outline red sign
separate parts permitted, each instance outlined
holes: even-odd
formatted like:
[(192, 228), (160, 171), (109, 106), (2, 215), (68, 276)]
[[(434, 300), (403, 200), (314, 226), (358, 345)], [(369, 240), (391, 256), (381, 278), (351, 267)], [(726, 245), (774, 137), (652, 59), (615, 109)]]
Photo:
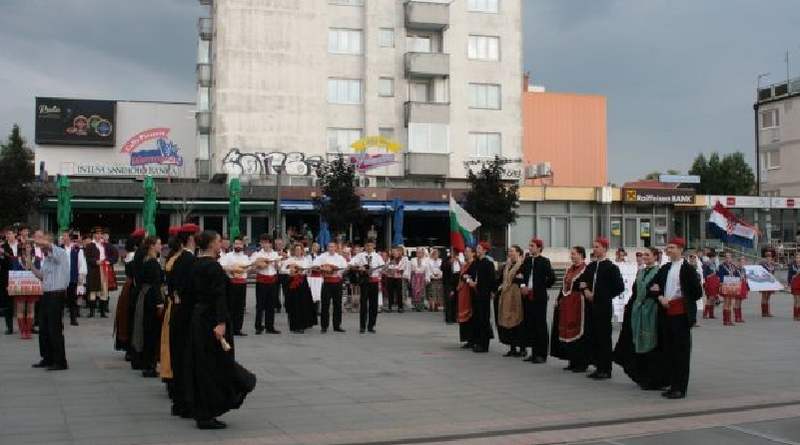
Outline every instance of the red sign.
[(791, 198), (788, 198), (786, 202), (787, 206), (787, 207), (791, 208), (795, 207), (795, 199)]
[(163, 139), (167, 139), (171, 130), (170, 128), (158, 127), (143, 131), (131, 137), (123, 146), (120, 153), (132, 153), (137, 148), (146, 142), (152, 140)]
[(731, 196), (726, 198), (726, 206), (729, 207), (734, 207), (736, 204), (736, 198)]

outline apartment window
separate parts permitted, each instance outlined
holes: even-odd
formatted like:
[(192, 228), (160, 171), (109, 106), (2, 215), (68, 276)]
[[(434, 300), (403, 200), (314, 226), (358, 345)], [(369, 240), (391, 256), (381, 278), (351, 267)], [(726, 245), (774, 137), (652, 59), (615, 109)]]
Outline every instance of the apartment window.
[(410, 101), (415, 102), (430, 102), (430, 84), (427, 82), (409, 82), (409, 93)]
[(379, 46), (386, 48), (394, 48), (394, 29), (390, 28), (381, 28), (379, 31)]
[(764, 169), (768, 170), (780, 168), (780, 151), (772, 151), (768, 152), (762, 153), (762, 164)]
[(419, 36), (409, 35), (406, 39), (406, 51), (411, 52), (428, 53), (432, 52), (432, 40), (430, 36)]
[(499, 13), (499, 0), (469, 0), (468, 5), (469, 11), (474, 12), (495, 13)]
[(490, 157), (499, 156), (501, 153), (501, 133), (469, 133), (469, 155), (473, 157)]
[(775, 128), (779, 127), (779, 116), (778, 109), (772, 109), (761, 112), (761, 128), (764, 129)]
[(362, 138), (362, 129), (329, 128), (328, 131), (328, 151), (334, 153), (342, 153), (351, 152), (350, 144)]
[(481, 60), (488, 60), (495, 61), (499, 60), (500, 54), (500, 50), (499, 37), (483, 36), (469, 36), (468, 43), (468, 56), (470, 59)]
[(409, 141), (408, 146), (409, 151), (413, 152), (432, 153), (449, 153), (449, 126), (445, 124), (413, 123), (409, 123), (408, 128)]
[(394, 140), (394, 128), (388, 127), (382, 127), (380, 128), (379, 129), (379, 136), (392, 140)]
[(394, 78), (382, 77), (379, 80), (379, 95), (385, 97), (390, 97), (394, 96)]
[(501, 101), (500, 97), (501, 89), (500, 85), (475, 83), (470, 83), (469, 88), (469, 107), (476, 109), (501, 109)]
[(332, 28), (329, 31), (329, 53), (340, 54), (363, 54), (362, 45), (363, 31), (359, 30)]
[(364, 4), (364, 0), (328, 0), (328, 3), (334, 5), (355, 6), (363, 6)]
[(358, 79), (329, 78), (329, 101), (337, 103), (362, 103), (362, 81)]

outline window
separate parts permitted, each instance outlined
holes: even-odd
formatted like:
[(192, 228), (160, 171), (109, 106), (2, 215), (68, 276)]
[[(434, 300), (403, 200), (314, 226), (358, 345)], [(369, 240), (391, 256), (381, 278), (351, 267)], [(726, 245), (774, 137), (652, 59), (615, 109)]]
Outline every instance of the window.
[(501, 154), (501, 137), (500, 133), (469, 133), (469, 146), (470, 148), (469, 155), (473, 157), (493, 157)]
[(394, 48), (394, 29), (390, 28), (381, 28), (379, 31), (379, 46), (386, 48)]
[(432, 42), (430, 36), (419, 36), (409, 35), (406, 39), (406, 52), (415, 52), (428, 53), (432, 52)]
[(472, 83), (469, 86), (469, 107), (477, 109), (501, 109), (500, 98), (500, 85)]
[(362, 43), (363, 33), (361, 30), (345, 29), (331, 28), (329, 31), (329, 53), (340, 54), (362, 54)]
[(361, 103), (362, 99), (362, 82), (358, 79), (329, 78), (329, 101), (337, 103)]
[(414, 152), (443, 153), (449, 153), (449, 126), (445, 124), (409, 123), (408, 128), (409, 140), (408, 147), (409, 151)]
[(328, 0), (328, 3), (332, 5), (356, 6), (363, 6), (364, 4), (364, 0)]
[(469, 11), (475, 12), (494, 13), (499, 13), (499, 0), (469, 0), (468, 4), (469, 8)]
[(392, 140), (394, 140), (394, 129), (390, 127), (382, 127), (380, 128), (379, 129), (379, 136)]
[(779, 127), (779, 118), (778, 109), (773, 109), (761, 112), (761, 128), (763, 129), (774, 128)]
[(409, 93), (410, 101), (415, 102), (430, 102), (430, 86), (428, 82), (409, 82)]
[(394, 96), (394, 78), (382, 77), (379, 80), (379, 96), (390, 97)]
[(488, 60), (495, 61), (499, 60), (499, 37), (481, 36), (469, 36), (468, 43), (468, 58), (476, 60)]
[(780, 151), (772, 151), (763, 153), (763, 157), (764, 161), (763, 164), (763, 168), (767, 170), (780, 168)]
[(342, 152), (341, 153), (351, 152), (350, 144), (362, 138), (362, 129), (352, 129), (330, 128), (328, 130), (328, 151), (334, 153)]

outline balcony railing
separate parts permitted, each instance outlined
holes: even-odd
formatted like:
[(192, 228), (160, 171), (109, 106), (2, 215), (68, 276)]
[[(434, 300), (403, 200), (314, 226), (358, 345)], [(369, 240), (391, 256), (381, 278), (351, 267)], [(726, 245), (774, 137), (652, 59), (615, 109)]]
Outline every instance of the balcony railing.
[(210, 18), (200, 18), (198, 21), (198, 30), (201, 40), (211, 40), (213, 35), (213, 20)]
[(196, 113), (197, 129), (198, 133), (203, 134), (210, 134), (211, 130), (211, 113), (208, 111), (201, 111)]
[(421, 123), (450, 124), (450, 102), (425, 102), (407, 101), (405, 104), (405, 126), (412, 122)]
[(407, 0), (405, 4), (405, 16), (406, 26), (408, 29), (429, 30), (440, 31), (448, 28), (450, 21), (449, 1), (433, 1)]
[(758, 101), (760, 102), (778, 99), (792, 95), (796, 95), (800, 94), (800, 78), (796, 78), (785, 82), (780, 82), (764, 88), (760, 88), (758, 91)]
[(210, 87), (212, 82), (211, 79), (212, 75), (211, 64), (205, 63), (198, 63), (196, 70), (197, 75), (198, 83), (201, 87)]
[(407, 77), (427, 78), (444, 77), (448, 77), (450, 72), (450, 54), (440, 53), (408, 52), (405, 56), (405, 69)]
[(410, 176), (419, 176), (438, 177), (449, 176), (450, 162), (449, 153), (420, 153), (408, 152), (404, 154), (405, 162), (405, 166), (406, 174)]

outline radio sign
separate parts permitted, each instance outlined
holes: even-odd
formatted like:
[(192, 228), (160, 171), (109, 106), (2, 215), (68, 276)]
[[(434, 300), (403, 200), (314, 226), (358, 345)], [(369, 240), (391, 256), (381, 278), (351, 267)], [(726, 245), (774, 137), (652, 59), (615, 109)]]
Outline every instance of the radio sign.
[(36, 97), (35, 144), (40, 145), (77, 145), (103, 147), (115, 147), (116, 119), (116, 102), (112, 101), (65, 99), (61, 98), (46, 98)]

